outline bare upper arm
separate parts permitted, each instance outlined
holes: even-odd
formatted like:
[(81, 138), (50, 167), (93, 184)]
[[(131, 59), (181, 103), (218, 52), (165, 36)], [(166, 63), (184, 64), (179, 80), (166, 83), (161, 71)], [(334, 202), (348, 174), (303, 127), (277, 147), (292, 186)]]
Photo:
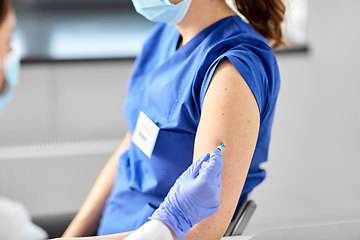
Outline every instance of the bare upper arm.
[(205, 97), (202, 110), (201, 117), (196, 136), (194, 151), (194, 161), (220, 144), (224, 143), (225, 146), (222, 153), (224, 162), (222, 182), (221, 202), (219, 210), (212, 216), (204, 220), (193, 228), (185, 239), (220, 239), (226, 230), (234, 212), (242, 190), (253, 155), (258, 135), (260, 122), (260, 118), (258, 106), (254, 96), (245, 81), (230, 61), (226, 59), (219, 63)]

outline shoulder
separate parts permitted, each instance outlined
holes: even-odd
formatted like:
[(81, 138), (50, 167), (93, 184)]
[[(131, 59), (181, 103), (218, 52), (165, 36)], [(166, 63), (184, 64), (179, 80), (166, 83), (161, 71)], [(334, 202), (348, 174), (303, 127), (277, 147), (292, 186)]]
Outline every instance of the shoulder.
[[(267, 39), (257, 32), (248, 24), (243, 21), (239, 18), (233, 18), (233, 21), (239, 26), (239, 30), (223, 40), (223, 42), (218, 44), (223, 45), (221, 53), (213, 65), (216, 69), (220, 68), (235, 74), (241, 75), (242, 78), (251, 90), (258, 104), (260, 112), (266, 109), (268, 104), (272, 104), (272, 100), (276, 100), (280, 85), (280, 78), (279, 69), (273, 49), (268, 44)], [(222, 61), (225, 59), (229, 61)]]
[(222, 71), (225, 75), (240, 76), (252, 92), (258, 104), (260, 112), (262, 112), (266, 109), (266, 105), (270, 103), (267, 99), (276, 99), (280, 85), (280, 79), (278, 67), (274, 53), (270, 47), (265, 42), (253, 37), (250, 34), (246, 36), (235, 36), (226, 40), (222, 48), (217, 50), (213, 49), (216, 52), (221, 52), (208, 68), (202, 84), (203, 97), (208, 86), (208, 85), (216, 75), (217, 72)]
[(272, 49), (269, 45), (267, 39), (253, 29), (249, 24), (245, 22), (238, 16), (232, 16), (222, 25), (215, 29), (212, 35), (219, 36), (218, 41), (211, 45), (207, 51), (212, 55), (216, 55), (220, 58), (226, 56), (234, 56), (238, 58), (243, 58), (247, 59), (256, 58), (261, 60), (262, 64), (266, 64), (270, 63), (274, 61), (275, 57), (274, 53)]
[(213, 72), (212, 68), (217, 67), (217, 65), (223, 58), (228, 58), (233, 65), (239, 70), (246, 68), (248, 73), (251, 72), (257, 73), (263, 72), (267, 75), (271, 75), (273, 71), (277, 71), (277, 65), (275, 55), (268, 43), (267, 39), (253, 29), (249, 24), (244, 22), (239, 16), (233, 16), (226, 19), (213, 30), (208, 39), (216, 39), (204, 50), (203, 67)]
[[(250, 96), (248, 95), (254, 96), (253, 90), (251, 89), (246, 81), (232, 62), (228, 59), (224, 58), (218, 64), (212, 78), (209, 88), (216, 88), (217, 91), (225, 90), (225, 94), (223, 98), (238, 98), (244, 98), (244, 96)], [(226, 86), (228, 87), (221, 87)]]

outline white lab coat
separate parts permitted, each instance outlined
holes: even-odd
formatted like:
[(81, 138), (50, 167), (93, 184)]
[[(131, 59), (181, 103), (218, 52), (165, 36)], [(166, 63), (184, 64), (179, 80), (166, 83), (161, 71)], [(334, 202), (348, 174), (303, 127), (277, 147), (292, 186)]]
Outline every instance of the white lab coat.
[(152, 220), (153, 221), (149, 221), (144, 224), (134, 232), (124, 239), (125, 240), (173, 240), (173, 238), (171, 234), (169, 229), (162, 223), (161, 222)]
[[(30, 215), (26, 209), (21, 203), (12, 201), (6, 198), (0, 197), (0, 239), (13, 240), (40, 240), (47, 239), (47, 233), (42, 229), (33, 223), (32, 223)], [(172, 236), (169, 230), (163, 223), (156, 221), (149, 221), (143, 225), (138, 229), (126, 238), (124, 240), (173, 240)]]
[(47, 238), (47, 233), (42, 229), (36, 225), (32, 223), (30, 215), (26, 209), (21, 203), (15, 202), (5, 198), (0, 197), (0, 239), (13, 240), (41, 240)]

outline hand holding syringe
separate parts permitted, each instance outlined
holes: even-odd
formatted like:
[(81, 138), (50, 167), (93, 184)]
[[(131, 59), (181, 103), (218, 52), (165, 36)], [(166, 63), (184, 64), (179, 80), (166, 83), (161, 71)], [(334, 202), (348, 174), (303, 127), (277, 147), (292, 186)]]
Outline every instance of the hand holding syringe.
[(222, 167), (223, 165), (221, 151), (224, 145), (222, 144), (216, 149), (200, 158), (189, 167), (177, 180), (174, 185), (170, 190), (164, 201), (151, 217), (151, 219), (157, 219), (167, 224), (173, 231), (179, 239), (182, 239), (194, 225), (198, 223), (203, 219), (212, 215), (217, 211), (220, 205), (220, 195), (221, 187)]

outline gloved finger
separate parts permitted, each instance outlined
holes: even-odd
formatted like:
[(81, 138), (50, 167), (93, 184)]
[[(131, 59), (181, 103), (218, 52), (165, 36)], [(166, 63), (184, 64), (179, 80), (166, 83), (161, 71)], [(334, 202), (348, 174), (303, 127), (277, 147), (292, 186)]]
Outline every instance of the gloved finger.
[(214, 149), (210, 154), (210, 158), (209, 162), (205, 165), (203, 163), (202, 167), (203, 167), (200, 171), (202, 177), (209, 178), (215, 178), (221, 170), (223, 166), (223, 164), (221, 152), (219, 149)]
[(222, 183), (221, 182), (223, 171), (221, 170), (218, 174), (216, 181), (217, 181), (218, 187), (221, 192), (222, 190)]
[[(211, 182), (212, 185), (217, 187), (216, 191), (219, 192), (223, 191), (222, 190), (222, 176), (223, 172), (221, 169), (220, 172), (216, 175), (218, 176), (206, 179), (207, 182)], [(215, 192), (215, 189), (214, 190)]]
[(210, 158), (210, 154), (208, 153), (206, 154), (205, 155), (201, 157), (195, 162), (190, 166), (188, 171), (195, 177), (197, 177), (199, 174), (199, 172), (201, 168), (203, 163), (207, 162)]

